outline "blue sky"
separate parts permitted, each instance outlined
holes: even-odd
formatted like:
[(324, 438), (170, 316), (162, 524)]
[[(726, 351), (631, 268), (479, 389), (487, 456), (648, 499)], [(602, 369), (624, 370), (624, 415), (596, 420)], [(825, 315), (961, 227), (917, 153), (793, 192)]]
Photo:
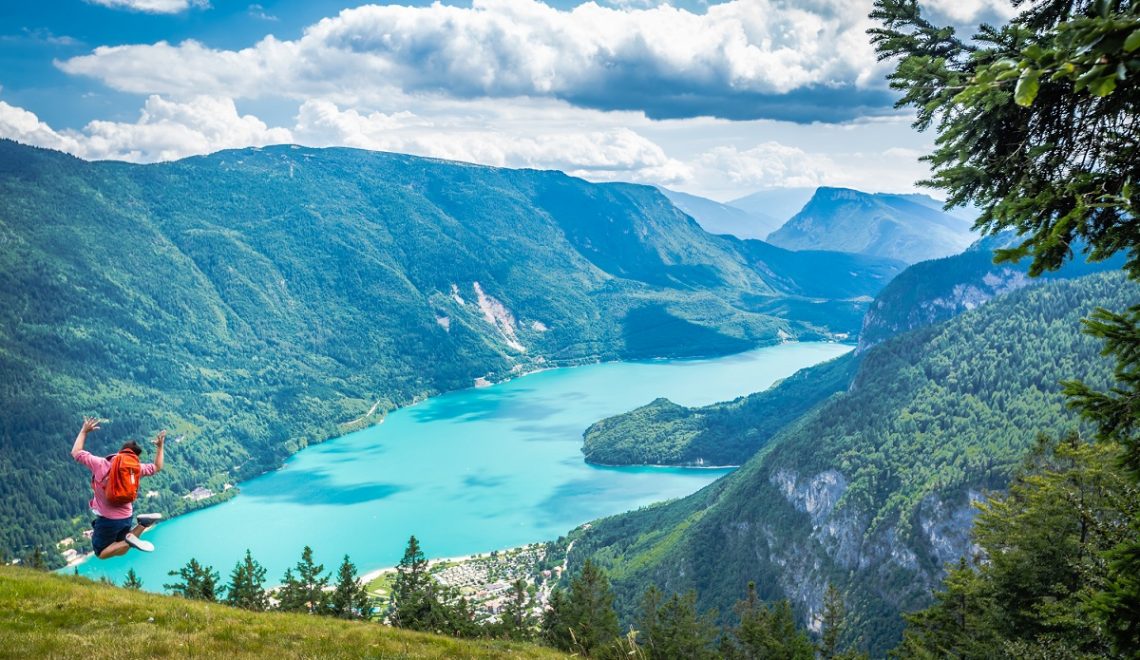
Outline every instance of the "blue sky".
[[(876, 62), (865, 35), (870, 0), (595, 0), (472, 0), (448, 4), (405, 0), (398, 4), (311, 1), (143, 0), (53, 0), (0, 5), (0, 136), (67, 151), (84, 158), (153, 162), (229, 148), (291, 141), (316, 146), (343, 145), (405, 152), (505, 166), (555, 168), (595, 180), (650, 182), (725, 200), (760, 188), (827, 184), (893, 191), (909, 190), (926, 171), (915, 159), (929, 148), (930, 137), (910, 130), (908, 118), (895, 112), (883, 77), (889, 65)], [(924, 7), (937, 18), (959, 24), (1000, 19), (1010, 11), (1004, 0), (924, 0)]]

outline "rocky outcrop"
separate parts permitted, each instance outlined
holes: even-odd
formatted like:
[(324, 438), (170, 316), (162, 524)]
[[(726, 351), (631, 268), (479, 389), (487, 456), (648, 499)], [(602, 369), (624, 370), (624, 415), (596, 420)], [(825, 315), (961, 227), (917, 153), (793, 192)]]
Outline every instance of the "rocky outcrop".
[[(870, 582), (869, 593), (850, 593), (847, 598), (862, 601), (872, 599), (886, 601), (897, 607), (914, 598), (923, 598), (944, 578), (945, 565), (976, 551), (969, 534), (977, 510), (975, 504), (983, 498), (978, 491), (970, 490), (962, 496), (927, 495), (918, 507), (915, 526), (902, 530), (897, 522), (872, 528), (870, 515), (843, 501), (849, 481), (839, 470), (831, 469), (809, 476), (803, 476), (787, 468), (780, 468), (771, 474), (769, 481), (782, 494), (787, 505), (808, 517), (811, 531), (805, 536), (781, 537), (765, 523), (755, 526), (759, 533), (752, 540), (767, 551), (757, 555), (780, 567), (779, 586), (786, 596), (804, 612), (804, 625), (817, 629), (825, 592), (830, 583), (845, 590), (846, 576), (856, 572), (880, 577)], [(746, 533), (754, 526), (741, 522), (736, 531)], [(909, 576), (900, 589), (899, 575)]]

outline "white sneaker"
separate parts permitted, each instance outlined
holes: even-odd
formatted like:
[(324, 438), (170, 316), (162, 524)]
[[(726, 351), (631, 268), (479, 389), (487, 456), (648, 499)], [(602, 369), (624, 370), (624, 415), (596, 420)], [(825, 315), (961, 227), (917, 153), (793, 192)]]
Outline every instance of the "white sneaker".
[(159, 513), (149, 513), (147, 514), (141, 514), (136, 517), (137, 524), (143, 527), (150, 527), (163, 518), (163, 514)]
[(124, 539), (127, 544), (136, 549), (145, 552), (151, 552), (155, 549), (152, 543), (142, 540), (134, 534), (128, 533)]

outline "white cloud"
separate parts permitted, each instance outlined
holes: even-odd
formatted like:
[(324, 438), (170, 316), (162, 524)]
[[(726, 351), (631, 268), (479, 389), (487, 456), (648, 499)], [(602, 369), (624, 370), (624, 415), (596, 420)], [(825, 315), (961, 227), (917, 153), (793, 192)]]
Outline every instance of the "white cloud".
[(0, 101), (0, 137), (8, 138), (27, 144), (49, 148), (67, 152), (78, 155), (82, 149), (78, 140), (59, 134), (30, 111)]
[(90, 3), (110, 8), (158, 14), (173, 14), (182, 12), (192, 8), (208, 8), (210, 3), (206, 0), (86, 0)]
[(652, 116), (692, 116), (705, 114), (765, 112), (757, 100), (810, 89), (873, 95), (832, 100), (888, 107), (881, 72), (867, 37), (869, 0), (852, 3), (822, 0), (803, 8), (777, 0), (735, 0), (710, 6), (700, 15), (664, 4), (645, 8), (614, 8), (587, 2), (564, 12), (536, 0), (474, 0), (469, 8), (436, 3), (428, 6), (369, 5), (342, 11), (307, 28), (299, 40), (283, 41), (271, 36), (243, 50), (217, 50), (195, 41), (98, 47), (92, 53), (58, 63), (65, 72), (94, 77), (121, 91), (178, 95), (201, 93), (242, 99), (283, 96), (301, 100), (318, 96), (351, 106), (381, 98), (394, 86), (405, 92), (438, 92), (457, 98), (540, 96), (563, 99), (588, 108), (644, 110)]
[(251, 115), (239, 115), (232, 100), (200, 96), (179, 104), (153, 95), (148, 98), (137, 122), (133, 123), (101, 121), (92, 121), (80, 131), (55, 131), (29, 111), (0, 102), (0, 136), (26, 143), (65, 151), (90, 160), (107, 159), (147, 162), (169, 160), (231, 148), (291, 142), (293, 137), (288, 129), (267, 127), (265, 123)]
[(746, 150), (740, 150), (731, 146), (716, 147), (699, 157), (698, 163), (705, 171), (719, 173), (741, 188), (807, 187), (820, 185), (837, 180), (842, 170), (829, 156), (809, 153), (800, 148), (770, 141)]
[(310, 100), (301, 105), (294, 132), (298, 142), (314, 146), (342, 145), (378, 150), (393, 151), (497, 166), (557, 169), (595, 180), (625, 180), (670, 183), (686, 180), (691, 173), (684, 164), (667, 156), (661, 147), (630, 129), (625, 127), (569, 130), (548, 125), (515, 125), (513, 130), (505, 131), (487, 126), (451, 126), (406, 112), (387, 114), (376, 112), (364, 114), (351, 109), (342, 110), (330, 101)]

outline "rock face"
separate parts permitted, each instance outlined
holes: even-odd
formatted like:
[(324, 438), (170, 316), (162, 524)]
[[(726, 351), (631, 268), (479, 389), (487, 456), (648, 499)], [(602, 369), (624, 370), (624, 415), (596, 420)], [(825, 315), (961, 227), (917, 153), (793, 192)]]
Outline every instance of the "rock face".
[[(938, 584), (945, 574), (943, 566), (971, 552), (970, 532), (977, 510), (974, 504), (983, 498), (978, 491), (968, 490), (965, 497), (946, 498), (929, 495), (921, 503), (917, 517), (921, 535), (908, 535), (895, 523), (872, 529), (870, 515), (856, 506), (841, 506), (849, 482), (843, 474), (833, 469), (806, 477), (786, 468), (779, 468), (768, 478), (792, 508), (809, 516), (810, 528), (806, 537), (790, 544), (778, 541), (774, 530), (764, 529), (763, 539), (773, 553), (769, 560), (781, 567), (779, 585), (787, 597), (804, 608), (803, 624), (817, 631), (827, 586), (835, 579), (836, 569), (842, 574), (857, 571), (882, 577), (885, 581), (873, 596), (898, 600), (907, 596), (920, 597)], [(901, 574), (909, 577), (904, 587), (887, 586), (886, 581), (897, 584)]]

